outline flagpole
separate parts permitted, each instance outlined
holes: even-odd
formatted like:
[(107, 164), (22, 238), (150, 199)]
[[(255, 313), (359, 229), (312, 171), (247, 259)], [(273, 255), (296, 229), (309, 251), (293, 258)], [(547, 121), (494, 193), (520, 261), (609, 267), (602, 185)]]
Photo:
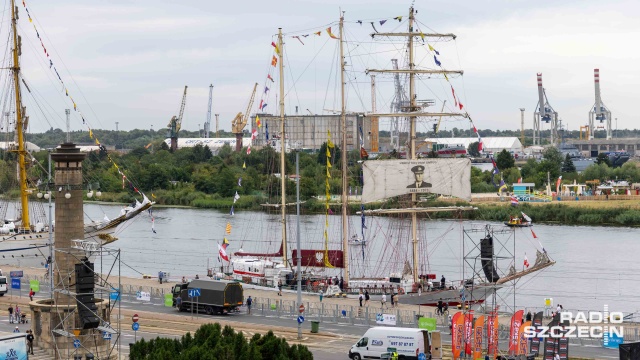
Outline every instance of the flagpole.
[(286, 150), (285, 121), (284, 94), (284, 80), (283, 57), (283, 44), (282, 29), (279, 27), (278, 38), (279, 51), (277, 51), (279, 59), (279, 71), (280, 103), (279, 103), (281, 123), (280, 132), (280, 163), (281, 185), (281, 211), (282, 233), (283, 265), (288, 267), (288, 254), (287, 245), (286, 222), (286, 196), (285, 175), (286, 171), (285, 154)]

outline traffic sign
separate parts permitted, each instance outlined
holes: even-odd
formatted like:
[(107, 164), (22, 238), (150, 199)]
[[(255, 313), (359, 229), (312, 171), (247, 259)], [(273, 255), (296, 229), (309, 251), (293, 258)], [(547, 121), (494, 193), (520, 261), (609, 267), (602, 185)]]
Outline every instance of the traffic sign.
[(424, 353), (419, 353), (418, 356), (418, 360), (427, 360), (426, 354)]
[(109, 333), (105, 331), (103, 333), (103, 339), (106, 340), (111, 340), (112, 336), (111, 333)]
[(199, 288), (191, 288), (193, 289), (188, 289), (188, 296), (189, 298), (198, 297), (201, 295), (201, 289)]
[(302, 323), (303, 323), (305, 319), (304, 318), (301, 314), (299, 317), (298, 315), (297, 322), (301, 324)]
[(137, 323), (139, 319), (139, 318), (138, 314), (134, 314), (132, 317), (132, 321), (135, 323)]
[(81, 345), (80, 341), (79, 339), (75, 339), (73, 342), (74, 349), (75, 347), (76, 349), (80, 347)]
[(13, 278), (19, 278), (23, 277), (23, 271), (21, 270), (17, 271), (10, 271), (10, 277)]
[(134, 331), (138, 331), (140, 326), (139, 323), (135, 322), (137, 323), (133, 323), (132, 326), (132, 330)]
[(14, 289), (21, 289), (21, 283), (20, 278), (12, 278), (11, 281), (11, 288)]
[(303, 304), (302, 303), (299, 307), (299, 312), (302, 313), (305, 311), (305, 308)]

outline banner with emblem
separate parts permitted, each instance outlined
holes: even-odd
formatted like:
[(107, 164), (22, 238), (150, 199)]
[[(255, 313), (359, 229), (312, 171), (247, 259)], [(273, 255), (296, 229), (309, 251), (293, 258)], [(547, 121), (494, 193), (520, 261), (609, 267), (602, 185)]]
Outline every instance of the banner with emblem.
[(470, 175), (471, 164), (470, 159), (421, 159), (419, 160), (373, 160), (364, 162), (363, 173), (364, 186), (362, 197), (362, 202), (370, 202), (405, 194), (415, 193), (420, 194), (426, 194), (430, 193), (454, 196), (469, 201), (471, 197)]

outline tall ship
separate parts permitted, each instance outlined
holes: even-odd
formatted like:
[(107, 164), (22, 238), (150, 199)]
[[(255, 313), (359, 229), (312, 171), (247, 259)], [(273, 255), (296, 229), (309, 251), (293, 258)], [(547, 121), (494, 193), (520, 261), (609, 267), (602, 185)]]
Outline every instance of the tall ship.
[[(358, 289), (390, 289), (392, 293), (411, 294), (402, 298), (403, 303), (435, 306), (440, 300), (455, 305), (463, 302), (470, 305), (483, 303), (494, 290), (513, 280), (552, 265), (553, 261), (547, 258), (539, 261), (534, 268), (518, 272), (514, 270), (506, 277), (498, 278), (493, 260), (495, 256), (489, 240), (478, 239), (478, 243), (485, 243), (477, 254), (483, 261), (484, 274), (446, 281), (445, 277), (439, 278), (435, 268), (430, 268), (428, 245), (425, 240), (428, 229), (419, 230), (419, 226), (428, 224), (423, 220), (432, 214), (443, 211), (458, 213), (464, 211), (473, 211), (472, 207), (426, 207), (422, 205), (429, 194), (445, 195), (470, 200), (470, 159), (452, 159), (465, 148), (450, 148), (442, 153), (451, 159), (432, 158), (421, 160), (416, 152), (418, 121), (445, 117), (469, 120), (481, 145), (482, 141), (473, 122), (456, 93), (450, 78), (461, 76), (464, 71), (447, 69), (442, 63), (436, 45), (456, 38), (455, 34), (437, 33), (427, 33), (420, 31), (413, 7), (409, 9), (407, 31), (394, 33), (376, 32), (371, 34), (373, 39), (382, 38), (386, 41), (405, 39), (407, 59), (405, 69), (367, 69), (368, 74), (382, 74), (405, 75), (408, 79), (408, 101), (398, 108), (400, 113), (370, 113), (367, 117), (404, 117), (409, 125), (407, 160), (363, 160), (363, 202), (379, 202), (395, 197), (400, 207), (396, 208), (364, 210), (360, 214), (370, 216), (394, 216), (408, 224), (406, 228), (397, 230), (396, 238), (403, 236), (407, 241), (398, 240), (390, 242), (389, 250), (395, 248), (407, 257), (395, 256), (395, 269), (387, 266), (387, 275), (379, 272), (373, 276), (357, 278), (352, 275), (349, 285)], [(424, 83), (438, 78), (445, 81), (445, 88), (450, 87), (454, 106), (452, 111), (429, 111), (429, 107), (435, 105), (429, 101), (420, 101), (416, 88), (417, 82)], [(420, 58), (433, 59), (435, 66), (419, 66), (416, 62), (416, 50), (424, 50)], [(383, 257), (394, 258), (384, 250), (377, 263), (382, 264)]]
[[(27, 83), (23, 77), (19, 59), (23, 52), (21, 38), (18, 34), (18, 8), (12, 0), (11, 9), (11, 22), (5, 22), (10, 39), (7, 43), (9, 56), (5, 56), (3, 69), (7, 70), (3, 74), (11, 88), (6, 92), (13, 98), (5, 102), (2, 111), (7, 117), (7, 126), (14, 123), (13, 133), (7, 132), (13, 136), (13, 141), (5, 141), (4, 157), (8, 164), (15, 162), (17, 171), (6, 175), (0, 195), (0, 263), (9, 265), (25, 267), (42, 267), (48, 262), (49, 254), (48, 248), (55, 229), (55, 224), (51, 219), (51, 211), (45, 210), (46, 202), (51, 202), (55, 196), (69, 196), (64, 188), (55, 189), (50, 178), (41, 179), (42, 175), (46, 176), (51, 170), (45, 170), (43, 164), (37, 162), (27, 145), (26, 139), (29, 120), (27, 109), (23, 104), (23, 88)], [(117, 240), (115, 236), (120, 226), (151, 207), (153, 203), (140, 191), (140, 199), (125, 207), (110, 220), (106, 214), (103, 219), (91, 221), (85, 224), (85, 235), (83, 239), (101, 246)], [(95, 191), (88, 186), (87, 198), (101, 195), (98, 187)], [(11, 185), (16, 185), (18, 190), (12, 189)], [(31, 19), (29, 12), (25, 18)], [(26, 88), (29, 94), (32, 89)]]
[[(395, 78), (406, 76), (408, 80), (408, 96), (394, 96), (400, 101), (392, 107), (392, 112), (377, 112), (372, 98), (372, 110), (364, 115), (364, 121), (377, 122), (379, 118), (404, 118), (409, 125), (405, 157), (385, 160), (380, 159), (370, 160), (362, 146), (358, 163), (362, 165), (362, 175), (356, 175), (362, 188), (362, 198), (355, 203), (362, 211), (349, 215), (350, 187), (348, 161), (341, 161), (340, 173), (334, 166), (334, 137), (341, 151), (341, 159), (349, 159), (346, 114), (345, 65), (343, 30), (344, 17), (340, 17), (339, 30), (335, 35), (328, 29), (329, 36), (339, 41), (340, 91), (340, 134), (327, 134), (326, 148), (322, 148), (320, 156), (326, 151), (326, 192), (325, 215), (322, 246), (303, 245), (301, 249), (290, 250), (287, 239), (286, 184), (284, 171), (285, 153), (280, 151), (281, 203), (272, 205), (280, 211), (281, 243), (270, 252), (256, 251), (235, 251), (230, 261), (231, 269), (227, 271), (238, 279), (266, 286), (276, 286), (279, 282), (292, 285), (299, 254), (307, 277), (331, 278), (341, 286), (343, 291), (354, 296), (363, 291), (369, 291), (375, 297), (387, 292), (411, 295), (402, 297), (402, 303), (434, 305), (441, 299), (452, 305), (462, 302), (473, 305), (482, 303), (495, 289), (519, 278), (553, 265), (553, 261), (541, 251), (535, 266), (522, 271), (510, 270), (507, 276), (496, 276), (495, 267), (488, 259), (496, 256), (488, 242), (476, 252), (486, 261), (484, 275), (440, 282), (436, 277), (436, 269), (431, 270), (426, 236), (429, 226), (428, 217), (436, 213), (474, 211), (471, 206), (431, 207), (423, 206), (425, 201), (441, 195), (470, 200), (470, 159), (463, 158), (418, 158), (416, 132), (419, 119), (428, 120), (441, 117), (470, 119), (451, 86), (455, 106), (454, 111), (428, 111), (433, 102), (417, 100), (416, 81), (418, 76), (424, 77), (422, 83), (437, 77), (447, 79), (463, 74), (461, 70), (447, 70), (440, 64), (435, 51), (429, 43), (432, 39), (439, 41), (456, 38), (453, 34), (426, 33), (417, 30), (414, 8), (405, 19), (407, 32), (387, 33), (376, 30), (370, 34), (372, 38), (403, 39), (407, 55), (406, 68), (395, 67), (388, 70), (366, 68), (365, 74), (390, 74)], [(431, 55), (420, 58), (434, 58), (438, 67), (420, 68), (416, 65), (416, 49), (419, 44), (421, 50), (429, 49)], [(328, 227), (338, 216), (331, 216), (336, 205), (340, 206), (340, 234), (336, 237)], [(284, 92), (280, 92), (280, 138), (285, 138)], [(341, 183), (339, 200), (331, 194), (331, 179), (339, 174)], [(280, 63), (283, 46), (280, 34), (276, 45)], [(375, 227), (378, 218), (385, 219), (388, 229)], [(351, 225), (355, 214), (362, 220), (360, 228)], [(350, 139), (352, 143), (363, 143), (363, 133), (356, 139)], [(279, 85), (283, 88), (283, 76), (281, 71)]]

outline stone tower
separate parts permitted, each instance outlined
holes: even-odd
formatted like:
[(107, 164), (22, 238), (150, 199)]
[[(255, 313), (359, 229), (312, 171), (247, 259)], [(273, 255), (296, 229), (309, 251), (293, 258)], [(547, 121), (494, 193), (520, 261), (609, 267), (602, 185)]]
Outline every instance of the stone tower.
[[(52, 191), (55, 195), (55, 225), (54, 238), (53, 279), (54, 287), (53, 300), (35, 300), (29, 303), (32, 314), (32, 327), (35, 337), (34, 345), (48, 351), (53, 359), (74, 359), (78, 356), (94, 355), (96, 359), (116, 358), (115, 353), (109, 356), (109, 342), (103, 339), (100, 329), (85, 328), (79, 314), (78, 305), (75, 293), (75, 265), (81, 262), (86, 255), (84, 250), (74, 248), (73, 240), (84, 240), (83, 190), (82, 163), (85, 156), (75, 144), (63, 143), (50, 155), (55, 168), (55, 184)], [(109, 322), (109, 309), (108, 302), (102, 299), (95, 299), (97, 316)], [(73, 346), (76, 339), (82, 344), (78, 349)]]

